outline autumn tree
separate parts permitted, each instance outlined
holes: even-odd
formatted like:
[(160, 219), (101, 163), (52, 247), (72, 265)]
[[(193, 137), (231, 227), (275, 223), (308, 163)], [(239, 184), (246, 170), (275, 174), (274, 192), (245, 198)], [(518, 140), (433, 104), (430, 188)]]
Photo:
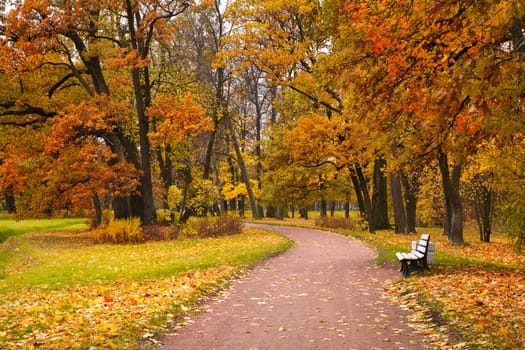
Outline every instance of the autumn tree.
[[(504, 67), (505, 56), (510, 57), (504, 48), (510, 40), (510, 23), (518, 3), (503, 1), (491, 3), (488, 10), (487, 4), (471, 1), (452, 2), (444, 1), (429, 3), (422, 1), (347, 1), (344, 9), (349, 17), (354, 47), (360, 47), (362, 54), (355, 55), (354, 50), (348, 58), (356, 64), (347, 69), (348, 75), (357, 77), (359, 84), (350, 89), (356, 98), (361, 90), (369, 93), (368, 106), (373, 106), (368, 113), (371, 126), (384, 128), (385, 132), (404, 132), (391, 142), (402, 145), (399, 161), (410, 162), (425, 159), (437, 159), (441, 173), (447, 211), (445, 230), (451, 241), (459, 244), (463, 243), (462, 223), (463, 208), (459, 188), (459, 179), (467, 155), (473, 153), (483, 134), (483, 121), (492, 114), (486, 107), (489, 97), (483, 93), (485, 87), (498, 85), (494, 73)], [(496, 71), (486, 71), (487, 64)]]
[[(101, 101), (108, 101), (107, 109), (113, 103), (128, 103), (127, 108), (108, 109), (98, 124), (75, 124), (76, 114), (60, 114), (60, 120), (70, 140), (86, 133), (103, 140), (103, 145), (109, 147), (115, 156), (109, 162), (113, 164), (128, 162), (134, 165), (141, 177), (137, 189), (140, 194), (132, 193), (128, 196), (121, 196), (118, 191), (113, 193), (113, 208), (116, 217), (140, 216), (145, 224), (155, 223), (150, 146), (148, 135), (150, 127), (145, 111), (152, 103), (150, 72), (150, 54), (152, 46), (170, 34), (167, 24), (169, 20), (181, 14), (188, 6), (188, 2), (173, 2), (151, 1), (115, 3), (96, 3), (84, 1), (77, 1), (62, 3), (26, 1), (8, 14), (6, 25), (6, 33), (2, 48), (3, 67), (13, 75), (29, 72), (40, 74), (50, 67), (59, 67), (63, 71), (37, 92), (38, 99), (43, 105), (30, 106), (22, 104), (21, 95), (13, 96), (15, 107), (5, 111), (5, 115), (31, 115), (40, 118), (48, 117), (50, 113), (58, 114), (54, 102), (63, 99), (68, 90), (81, 88), (83, 98), (88, 101), (86, 105), (97, 105)], [(47, 96), (48, 101), (40, 101)], [(51, 111), (44, 107), (50, 105)]]

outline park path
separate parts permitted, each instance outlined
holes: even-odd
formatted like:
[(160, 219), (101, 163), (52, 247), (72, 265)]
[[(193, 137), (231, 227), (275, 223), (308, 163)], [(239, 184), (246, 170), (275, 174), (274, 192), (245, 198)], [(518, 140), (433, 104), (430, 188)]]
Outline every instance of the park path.
[(256, 224), (252, 226), (266, 229), (289, 237), (296, 242), (296, 246), (280, 256), (265, 261), (244, 276), (233, 282), (231, 287), (202, 308), (202, 312), (194, 316), (163, 340), (163, 349), (226, 349), (230, 350), (243, 349), (382, 349), (425, 349), (430, 347), (420, 335), (415, 334), (408, 325), (407, 312), (390, 302), (383, 294), (384, 281), (400, 278), (400, 272), (393, 268), (381, 267), (374, 263), (375, 252), (357, 240), (319, 230)]

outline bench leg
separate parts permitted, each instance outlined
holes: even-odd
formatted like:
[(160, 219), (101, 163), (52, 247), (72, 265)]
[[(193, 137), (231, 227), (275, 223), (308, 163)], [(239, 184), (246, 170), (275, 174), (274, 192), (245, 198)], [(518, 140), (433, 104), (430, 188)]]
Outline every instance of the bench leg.
[(408, 260), (402, 260), (401, 263), (401, 268), (400, 270), (404, 278), (409, 276), (409, 267), (407, 261)]

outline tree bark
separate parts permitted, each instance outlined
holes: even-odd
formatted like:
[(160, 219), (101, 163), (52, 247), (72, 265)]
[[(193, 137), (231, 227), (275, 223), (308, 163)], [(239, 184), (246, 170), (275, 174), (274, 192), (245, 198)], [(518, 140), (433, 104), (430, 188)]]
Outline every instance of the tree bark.
[(324, 198), (321, 199), (320, 208), (320, 215), (322, 218), (326, 218), (327, 216), (327, 200)]
[(247, 192), (253, 217), (258, 219), (261, 218), (261, 214), (259, 212), (259, 208), (256, 201), (251, 184), (247, 170), (237, 138), (234, 130), (233, 125), (228, 114), (225, 114), (224, 118), (230, 133), (231, 140), (235, 150), (239, 167), (241, 171), (241, 175), (246, 187)]
[(350, 176), (353, 185), (357, 200), (360, 213), (361, 218), (366, 218), (367, 213), (366, 210), (362, 192), (358, 177), (353, 172)]
[(419, 172), (417, 171), (409, 178), (405, 171), (401, 171), (401, 178), (404, 189), (404, 194), (406, 215), (407, 221), (408, 233), (416, 233), (416, 221), (417, 199), (420, 185), (419, 180)]
[[(262, 187), (262, 175), (263, 171), (262, 162), (262, 151), (261, 146), (262, 134), (262, 121), (263, 115), (261, 103), (259, 102), (258, 95), (258, 83), (259, 82), (255, 81), (256, 90), (254, 95), (256, 111), (256, 115), (255, 126), (256, 132), (255, 136), (256, 140), (255, 147), (255, 154), (257, 163), (256, 166), (256, 181), (257, 179), (259, 193), (261, 193)], [(263, 209), (262, 205), (258, 205), (258, 213), (263, 217)]]
[(374, 213), (372, 209), (372, 204), (368, 190), (367, 182), (365, 178), (361, 168), (357, 165), (355, 168), (356, 173), (361, 194), (362, 194), (364, 209), (366, 216), (370, 233), (376, 233), (376, 225)]
[(493, 208), (493, 191), (491, 186), (487, 186), (486, 184), (481, 183), (476, 186), (475, 193), (475, 198), (474, 205), (476, 218), (479, 230), (480, 237), (480, 241), (489, 243), (490, 241), (492, 224)]
[(306, 220), (308, 220), (308, 209), (306, 208), (300, 208), (299, 211), (300, 213), (300, 217)]
[(461, 198), (459, 190), (459, 180), (461, 173), (461, 166), (455, 164), (451, 174), (449, 170), (448, 157), (444, 152), (440, 152), (439, 157), (439, 168), (442, 175), (442, 182), (446, 205), (446, 211), (445, 230), (444, 232), (452, 243), (459, 245), (464, 243), (463, 232), (463, 210)]
[(408, 233), (408, 229), (407, 218), (403, 198), (401, 184), (401, 176), (397, 173), (390, 173), (391, 190), (392, 202), (393, 203), (394, 219), (395, 233)]
[(99, 227), (102, 223), (102, 209), (99, 198), (97, 193), (94, 193), (93, 198), (93, 203), (95, 211), (95, 227)]
[(388, 216), (387, 181), (383, 169), (386, 164), (386, 159), (377, 159), (374, 163), (374, 181), (372, 201), (372, 206), (375, 225), (375, 229), (388, 229), (390, 228)]
[(9, 214), (11, 214), (16, 213), (16, 209), (15, 198), (13, 195), (11, 187), (10, 189), (4, 190), (4, 197), (6, 204), (6, 209)]
[[(141, 161), (141, 191), (142, 201), (136, 197), (131, 199), (133, 201), (132, 212), (138, 212), (142, 214), (141, 217), (144, 225), (151, 225), (156, 223), (156, 213), (153, 195), (153, 187), (151, 165), (151, 149), (149, 139), (149, 123), (146, 114), (146, 109), (151, 103), (151, 95), (150, 90), (151, 86), (148, 67), (141, 68), (135, 68), (131, 69), (136, 110), (138, 119), (139, 131), (139, 138)], [(130, 0), (126, 0), (126, 6), (127, 18), (131, 44), (132, 48), (137, 51), (140, 58), (145, 59), (148, 55), (149, 48), (144, 38), (137, 35), (136, 30), (140, 25), (140, 14), (134, 11)], [(143, 75), (144, 81), (141, 81), (141, 71)]]
[[(170, 160), (171, 146), (166, 143), (164, 153), (159, 146), (156, 150), (157, 155), (157, 159), (164, 188), (166, 194), (168, 194), (170, 188), (173, 184), (173, 165), (171, 159)], [(168, 209), (168, 205), (167, 201), (163, 203), (163, 209)]]

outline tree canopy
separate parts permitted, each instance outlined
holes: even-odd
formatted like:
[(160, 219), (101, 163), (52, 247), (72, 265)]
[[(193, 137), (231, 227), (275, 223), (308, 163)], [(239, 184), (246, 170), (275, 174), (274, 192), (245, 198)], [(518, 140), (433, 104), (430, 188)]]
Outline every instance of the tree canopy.
[[(525, 234), (524, 176), (525, 4), (516, 0), (473, 1), (376, 0), (370, 1), (337, 0), (133, 1), (42, 1), (24, 0), (3, 7), (0, 19), (0, 73), (5, 88), (0, 93), (0, 180), (4, 208), (21, 216), (49, 215), (65, 211), (92, 215), (99, 224), (107, 211), (116, 217), (140, 217), (145, 225), (156, 224), (156, 209), (178, 210), (182, 222), (190, 215), (218, 214), (232, 209), (243, 213), (247, 204), (255, 217), (288, 215), (288, 210), (306, 209), (317, 202), (325, 216), (328, 203), (354, 203), (371, 232), (394, 224), (396, 232), (413, 232), (418, 224), (441, 224), (452, 243), (462, 244), (464, 220), (473, 219), (480, 224), (480, 239), (489, 240), (494, 213), (523, 242)], [(168, 205), (169, 188), (178, 188), (178, 205)], [(212, 200), (197, 200), (205, 187)]]

